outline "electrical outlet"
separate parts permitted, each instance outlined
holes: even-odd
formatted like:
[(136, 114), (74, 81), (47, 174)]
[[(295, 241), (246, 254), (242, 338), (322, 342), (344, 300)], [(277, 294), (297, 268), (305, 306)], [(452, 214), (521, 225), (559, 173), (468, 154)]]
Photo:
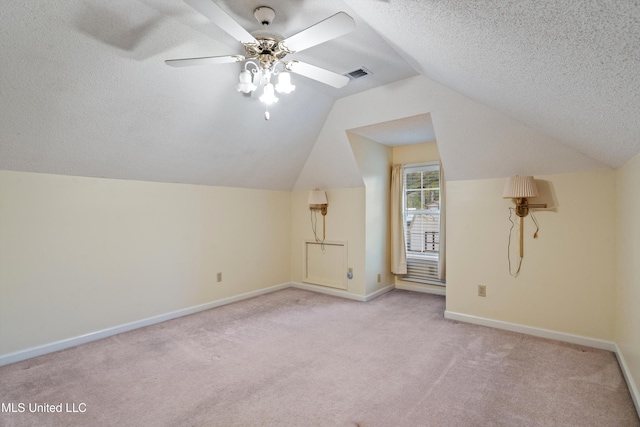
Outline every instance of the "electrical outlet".
[(377, 282), (380, 283), (381, 283), (381, 274), (378, 274), (377, 277)]
[(486, 285), (478, 285), (478, 296), (482, 297), (486, 297)]
[(222, 282), (222, 273), (220, 272), (218, 272), (216, 276), (217, 278), (217, 282)]

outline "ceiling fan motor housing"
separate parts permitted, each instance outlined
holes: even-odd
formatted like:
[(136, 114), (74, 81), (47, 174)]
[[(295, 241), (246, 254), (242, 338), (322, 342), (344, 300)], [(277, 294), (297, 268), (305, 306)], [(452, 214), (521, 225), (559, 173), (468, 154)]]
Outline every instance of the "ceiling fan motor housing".
[(260, 6), (254, 10), (254, 16), (261, 25), (266, 26), (270, 25), (275, 17), (275, 12), (272, 8), (265, 6)]

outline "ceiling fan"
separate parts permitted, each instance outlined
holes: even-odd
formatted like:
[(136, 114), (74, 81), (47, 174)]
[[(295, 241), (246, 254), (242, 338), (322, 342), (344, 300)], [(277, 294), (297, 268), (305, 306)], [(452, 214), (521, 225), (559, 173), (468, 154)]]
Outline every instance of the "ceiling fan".
[[(255, 18), (262, 24), (264, 29), (251, 34), (211, 0), (184, 0), (187, 4), (206, 17), (223, 30), (242, 43), (245, 55), (229, 55), (165, 60), (166, 65), (177, 67), (210, 64), (219, 64), (246, 61), (244, 68), (239, 77), (240, 81), (236, 89), (247, 94), (252, 93), (259, 87), (264, 87), (261, 99), (267, 106), (278, 101), (274, 89), (280, 93), (288, 93), (295, 89), (290, 80), (289, 71), (337, 88), (344, 87), (349, 81), (349, 77), (306, 63), (294, 59), (283, 61), (287, 56), (336, 38), (355, 30), (355, 22), (352, 17), (343, 12), (339, 12), (289, 37), (283, 39), (279, 34), (266, 30), (276, 16), (274, 10), (266, 6), (257, 7), (254, 12)], [(278, 74), (278, 84), (274, 86), (271, 82), (271, 77)], [(265, 119), (269, 119), (268, 109), (265, 114)]]

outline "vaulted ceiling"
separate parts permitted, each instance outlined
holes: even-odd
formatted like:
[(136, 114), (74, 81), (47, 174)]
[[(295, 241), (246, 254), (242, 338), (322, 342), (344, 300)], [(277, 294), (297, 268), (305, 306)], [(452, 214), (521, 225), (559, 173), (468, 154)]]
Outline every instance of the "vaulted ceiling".
[[(288, 37), (341, 10), (355, 18), (356, 31), (293, 55), (296, 59), (343, 74), (364, 66), (371, 74), (337, 89), (294, 74), (295, 91), (270, 108), (271, 120), (264, 121), (264, 104), (235, 90), (242, 64), (237, 63), (178, 68), (167, 67), (163, 60), (176, 58), (242, 54), (242, 45), (184, 2), (174, 0), (66, 1), (4, 0), (0, 8), (0, 169), (113, 178), (291, 190), (304, 166), (336, 101), (420, 74), (525, 125), (606, 167), (618, 167), (640, 152), (640, 5), (636, 1), (552, 0), (503, 2), (486, 0), (447, 0), (441, 1), (383, 0), (213, 0), (249, 32), (261, 29), (252, 12), (263, 4), (273, 8), (277, 14), (270, 29)], [(422, 141), (420, 130), (399, 119), (380, 126), (359, 129), (366, 136), (384, 143)], [(462, 152), (463, 146), (448, 152)]]

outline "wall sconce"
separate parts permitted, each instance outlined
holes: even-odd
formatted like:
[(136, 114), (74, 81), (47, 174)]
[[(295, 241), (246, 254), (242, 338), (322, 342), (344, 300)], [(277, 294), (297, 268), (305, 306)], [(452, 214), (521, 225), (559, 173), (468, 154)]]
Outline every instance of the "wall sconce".
[[(320, 211), (322, 215), (323, 219), (323, 237), (321, 241), (324, 242), (326, 234), (325, 229), (325, 217), (327, 213), (327, 209), (328, 205), (327, 199), (326, 192), (316, 188), (309, 193), (308, 201), (309, 207), (312, 212)], [(315, 227), (313, 227), (314, 234), (316, 239), (316, 241), (320, 241), (316, 233)], [(313, 226), (313, 220), (312, 223)]]
[(310, 209), (320, 210), (323, 216), (327, 214), (327, 208), (328, 204), (327, 201), (326, 192), (316, 188), (309, 193), (308, 202), (310, 206)]
[(503, 198), (513, 198), (516, 205), (515, 211), (517, 216), (520, 217), (520, 258), (523, 259), (523, 225), (524, 219), (529, 213), (529, 208), (546, 208), (547, 204), (529, 204), (526, 198), (538, 197), (538, 191), (533, 176), (516, 176), (509, 177), (504, 189)]

